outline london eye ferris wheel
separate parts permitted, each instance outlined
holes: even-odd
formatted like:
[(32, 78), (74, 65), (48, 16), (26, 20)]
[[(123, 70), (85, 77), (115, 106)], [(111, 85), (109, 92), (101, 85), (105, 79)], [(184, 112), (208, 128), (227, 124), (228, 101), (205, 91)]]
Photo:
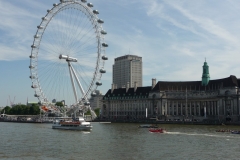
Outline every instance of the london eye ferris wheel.
[(41, 22), (37, 29), (31, 48), (30, 63), (30, 78), (32, 82), (32, 87), (35, 93), (34, 96), (38, 98), (41, 104), (46, 104), (51, 103), (54, 98), (58, 101), (65, 100), (66, 105), (74, 105), (78, 104), (85, 105), (89, 105), (88, 99), (90, 95), (95, 95), (95, 91), (98, 86), (102, 85), (101, 80), (101, 75), (107, 71), (104, 68), (104, 61), (108, 59), (105, 53), (105, 48), (109, 46), (104, 41), (104, 37), (107, 33), (102, 27), (104, 21), (98, 18), (99, 11), (93, 9), (93, 3), (87, 3), (86, 0), (60, 0), (59, 4), (53, 4), (53, 9), (47, 10), (47, 14), (43, 17)]

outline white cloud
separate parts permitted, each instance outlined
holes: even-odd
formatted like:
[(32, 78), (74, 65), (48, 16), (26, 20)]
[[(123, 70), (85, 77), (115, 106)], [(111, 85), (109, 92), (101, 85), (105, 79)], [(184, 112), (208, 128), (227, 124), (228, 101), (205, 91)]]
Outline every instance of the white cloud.
[(230, 42), (235, 44), (239, 44), (239, 39), (238, 39), (233, 35), (225, 29), (218, 25), (216, 21), (213, 20), (215, 19), (209, 19), (211, 18), (196, 15), (193, 13), (191, 13), (185, 9), (181, 6), (176, 4), (177, 3), (172, 3), (169, 1), (165, 1), (169, 4), (175, 9), (177, 10), (184, 16), (190, 20), (194, 22), (205, 30), (211, 34), (215, 35), (224, 40), (227, 42)]

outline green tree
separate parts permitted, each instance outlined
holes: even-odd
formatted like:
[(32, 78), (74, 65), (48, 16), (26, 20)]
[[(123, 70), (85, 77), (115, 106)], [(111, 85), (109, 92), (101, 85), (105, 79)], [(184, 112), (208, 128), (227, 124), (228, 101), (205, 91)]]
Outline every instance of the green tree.
[(26, 106), (24, 110), (24, 115), (30, 115), (30, 106)]
[(14, 115), (16, 115), (18, 112), (18, 107), (17, 106), (13, 106), (11, 109), (9, 114)]
[(91, 113), (89, 109), (85, 114), (86, 115), (91, 115)]
[(63, 107), (63, 103), (61, 102), (56, 102), (56, 104), (54, 105), (58, 106)]
[(29, 115), (36, 115), (40, 114), (40, 112), (39, 105), (37, 104), (32, 104), (29, 109)]
[(40, 110), (38, 105), (32, 105), (30, 108), (30, 114), (35, 115), (36, 115), (40, 114)]
[(98, 108), (94, 109), (94, 110), (97, 116), (101, 115), (100, 114), (100, 108)]
[(10, 111), (12, 109), (8, 106), (6, 106), (1, 112), (1, 114), (3, 114), (5, 110), (5, 114), (10, 114)]
[(38, 104), (33, 104), (32, 106), (20, 105), (13, 106), (12, 108), (8, 106), (7, 106), (0, 112), (3, 113), (5, 109), (5, 114), (16, 115), (36, 115), (40, 114), (40, 110)]

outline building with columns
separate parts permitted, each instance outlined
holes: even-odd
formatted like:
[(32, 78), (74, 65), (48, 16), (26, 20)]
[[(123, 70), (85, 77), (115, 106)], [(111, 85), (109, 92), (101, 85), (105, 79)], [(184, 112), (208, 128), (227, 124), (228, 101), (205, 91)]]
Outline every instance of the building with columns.
[(152, 85), (145, 87), (138, 87), (136, 82), (134, 87), (116, 88), (112, 84), (112, 88), (107, 91), (103, 98), (102, 112), (101, 114), (102, 118), (115, 119), (123, 119), (127, 120), (136, 119), (156, 118), (163, 121), (196, 121), (200, 122), (205, 121), (214, 123), (218, 122), (222, 123), (227, 121), (236, 122), (240, 121), (239, 96), (239, 91), (240, 79), (232, 75), (226, 78), (210, 80), (209, 68), (206, 61), (204, 63), (203, 70), (202, 81), (160, 81), (156, 82), (156, 79), (152, 79)]

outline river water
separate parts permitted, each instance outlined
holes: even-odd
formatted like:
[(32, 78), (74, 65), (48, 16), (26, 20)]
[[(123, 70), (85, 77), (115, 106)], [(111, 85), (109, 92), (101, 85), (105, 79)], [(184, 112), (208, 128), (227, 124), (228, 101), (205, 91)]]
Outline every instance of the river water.
[(240, 135), (227, 132), (221, 133), (215, 131), (219, 129), (223, 129), (240, 130), (240, 126), (220, 126), (198, 125), (160, 125), (168, 131), (164, 134), (158, 133), (151, 133), (145, 128), (138, 128), (139, 124), (117, 123), (111, 123), (105, 124), (96, 122), (92, 123), (94, 129), (90, 132), (58, 130), (51, 129), (51, 124), (14, 123), (6, 122), (0, 122), (0, 134), (1, 138), (0, 143), (0, 159), (10, 159), (17, 160), (21, 159), (26, 160), (33, 160), (37, 159), (42, 160), (57, 160), (61, 159), (68, 160), (73, 160), (77, 159), (82, 160), (150, 160), (154, 159), (185, 160), (202, 159), (211, 160), (220, 159), (229, 160), (240, 159)]

